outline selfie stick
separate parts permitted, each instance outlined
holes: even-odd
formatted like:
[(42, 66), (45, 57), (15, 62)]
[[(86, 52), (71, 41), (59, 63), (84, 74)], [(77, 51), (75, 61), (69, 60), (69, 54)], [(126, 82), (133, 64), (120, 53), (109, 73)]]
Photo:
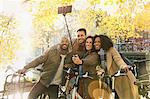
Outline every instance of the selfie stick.
[(67, 25), (66, 15), (67, 13), (71, 13), (72, 9), (72, 6), (66, 6), (62, 7), (58, 7), (58, 14), (63, 14), (65, 21), (67, 29), (67, 30), (71, 44), (71, 48), (73, 48), (73, 45), (71, 35), (69, 31), (68, 24)]
[(67, 30), (71, 44), (72, 49), (73, 47), (73, 45), (71, 35), (69, 31), (69, 30), (66, 18), (66, 16), (65, 18), (66, 14), (63, 14), (65, 21), (67, 29)]

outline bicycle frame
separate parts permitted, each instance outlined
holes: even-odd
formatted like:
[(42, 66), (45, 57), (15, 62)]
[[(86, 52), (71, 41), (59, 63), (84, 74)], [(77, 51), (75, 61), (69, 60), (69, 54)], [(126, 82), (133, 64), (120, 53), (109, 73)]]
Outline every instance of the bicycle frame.
[(77, 91), (79, 82), (80, 77), (81, 78), (87, 78), (94, 79), (92, 77), (88, 76), (88, 72), (85, 72), (85, 74), (75, 73), (76, 74), (76, 78), (74, 86), (72, 93), (72, 98), (70, 99), (83, 99), (79, 94)]
[[(21, 75), (15, 74), (10, 74), (6, 77), (4, 87), (4, 91), (2, 95), (2, 99), (6, 96), (8, 98), (9, 93), (13, 93), (17, 92), (15, 91), (19, 91), (23, 92), (24, 90), (25, 83), (25, 79), (24, 75), (19, 74)], [(9, 90), (7, 88), (8, 82), (8, 78), (11, 77), (11, 82), (10, 82), (13, 86), (12, 85), (13, 88)], [(22, 88), (24, 88), (20, 90), (21, 86), (21, 82), (20, 81), (22, 77), (24, 81), (23, 86)], [(18, 76), (18, 82), (17, 82), (14, 81), (15, 77), (16, 79)], [(21, 99), (23, 98), (22, 93), (21, 95)], [(16, 88), (17, 85), (19, 87)], [(16, 89), (19, 88), (18, 90)], [(16, 84), (18, 83), (18, 85)], [(14, 96), (16, 95), (14, 94)], [(14, 97), (14, 99), (16, 98)]]
[(115, 77), (123, 76), (127, 76), (127, 74), (126, 73), (122, 73), (121, 70), (118, 70), (115, 74), (111, 76), (112, 80), (112, 95), (111, 99), (115, 99)]
[(70, 99), (76, 99), (78, 96), (78, 99), (83, 99), (77, 92), (77, 87), (78, 89), (77, 85), (78, 87), (79, 78), (80, 78), (78, 74), (76, 78), (76, 79), (72, 93), (72, 98)]
[(65, 85), (66, 86), (62, 86), (60, 85), (59, 87), (58, 98), (60, 98), (64, 96), (65, 96), (66, 99), (66, 90), (68, 86), (70, 78), (71, 68), (70, 68), (66, 71), (67, 75), (66, 77), (67, 79)]

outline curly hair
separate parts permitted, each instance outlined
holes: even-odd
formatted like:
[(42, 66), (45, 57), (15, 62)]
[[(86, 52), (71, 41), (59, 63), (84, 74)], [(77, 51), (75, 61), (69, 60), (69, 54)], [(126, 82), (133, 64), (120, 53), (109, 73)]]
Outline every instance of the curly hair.
[(94, 38), (94, 42), (96, 38), (99, 37), (101, 42), (101, 48), (106, 51), (107, 51), (112, 47), (114, 46), (112, 41), (108, 36), (104, 35), (95, 35)]

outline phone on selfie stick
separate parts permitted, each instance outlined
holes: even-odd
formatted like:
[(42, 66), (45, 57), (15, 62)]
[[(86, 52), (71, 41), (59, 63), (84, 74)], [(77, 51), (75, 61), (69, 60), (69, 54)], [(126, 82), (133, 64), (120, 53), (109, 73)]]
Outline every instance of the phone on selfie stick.
[(72, 5), (68, 6), (66, 6), (58, 7), (58, 14), (63, 14), (65, 21), (68, 33), (71, 45), (71, 47), (73, 47), (71, 35), (69, 31), (69, 29), (67, 23), (66, 17), (65, 17), (67, 13), (71, 13), (72, 11)]

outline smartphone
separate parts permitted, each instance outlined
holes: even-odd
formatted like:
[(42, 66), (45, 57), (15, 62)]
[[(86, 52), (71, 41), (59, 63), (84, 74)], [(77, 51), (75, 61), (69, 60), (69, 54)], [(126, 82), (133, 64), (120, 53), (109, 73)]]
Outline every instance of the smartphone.
[(68, 6), (58, 7), (58, 14), (62, 14), (71, 13), (72, 11), (72, 5)]

